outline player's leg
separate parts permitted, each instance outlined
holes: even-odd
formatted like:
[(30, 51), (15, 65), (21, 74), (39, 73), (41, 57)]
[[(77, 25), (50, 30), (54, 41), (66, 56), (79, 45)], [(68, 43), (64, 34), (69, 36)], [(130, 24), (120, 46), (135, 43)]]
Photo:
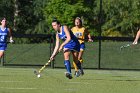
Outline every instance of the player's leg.
[(64, 55), (64, 64), (67, 71), (65, 74), (67, 78), (72, 79), (71, 69), (71, 65), (69, 60), (70, 58), (70, 53), (72, 53), (68, 50), (65, 50)]
[(138, 42), (139, 37), (140, 39), (140, 28), (139, 31), (137, 33), (134, 41), (133, 44), (137, 44)]
[(82, 65), (83, 61), (82, 56), (83, 56), (84, 50), (82, 50), (84, 49), (80, 50), (78, 57), (78, 59)]
[[(78, 59), (79, 53), (75, 52), (73, 55), (73, 66), (75, 70), (75, 72), (79, 71), (78, 70), (78, 68), (76, 64), (77, 62), (75, 62), (75, 59), (77, 61)], [(75, 58), (75, 57), (76, 57), (77, 58)], [(75, 73), (75, 74), (76, 74), (76, 73)]]
[(80, 54), (76, 51), (72, 51), (73, 59), (73, 64), (75, 67), (74, 66), (75, 70), (74, 76), (75, 75), (77, 77), (81, 76), (80, 75), (80, 73), (78, 69), (79, 67), (77, 65), (78, 61), (79, 63), (78, 58), (78, 54)]
[[(83, 62), (83, 59), (82, 58), (84, 51), (85, 50), (80, 50), (78, 57), (78, 59), (82, 66)], [(84, 75), (84, 72), (82, 68), (81, 69), (80, 71), (81, 75)]]
[[(78, 56), (78, 60), (79, 60), (82, 65), (83, 63), (83, 59), (82, 58), (85, 48), (85, 43), (82, 43), (80, 47), (80, 51)], [(84, 75), (84, 72), (82, 68), (81, 69), (80, 71), (81, 75)]]
[[(82, 63), (83, 62), (82, 58), (83, 52), (85, 48), (85, 44), (83, 43), (81, 44), (80, 45), (80, 51), (78, 55), (78, 60)], [(75, 71), (79, 70), (78, 69), (77, 65), (76, 65), (74, 61), (73, 64)]]
[[(80, 51), (78, 55), (78, 59), (82, 66), (83, 62), (82, 56), (84, 52), (83, 49), (81, 50)], [(75, 70), (75, 74), (73, 75), (78, 76), (79, 76), (78, 73), (79, 75), (78, 68), (75, 62), (73, 60), (73, 65)], [(82, 74), (80, 75), (84, 75), (84, 73), (82, 69), (81, 71), (83, 72), (79, 72)]]
[(81, 75), (80, 74), (79, 71), (80, 70), (81, 71), (82, 70), (83, 72), (83, 69), (82, 69), (80, 61), (78, 60), (78, 56), (79, 52), (75, 51), (72, 52), (73, 56), (73, 60), (78, 68), (79, 69), (78, 71), (77, 69), (75, 72), (75, 74), (77, 77)]
[(1, 59), (4, 54), (4, 50), (5, 52), (6, 48), (5, 46), (1, 46), (0, 49), (0, 57)]
[[(77, 70), (78, 72), (78, 68), (75, 62), (73, 60), (73, 66), (76, 72)], [(76, 74), (75, 72), (74, 76)]]
[(85, 43), (82, 43), (80, 46), (80, 51), (78, 56), (78, 60), (82, 63), (81, 64), (83, 63), (83, 59), (82, 58), (85, 48)]
[(4, 54), (4, 51), (2, 50), (0, 50), (0, 57), (1, 59)]
[[(6, 48), (7, 47), (0, 47), (0, 59), (4, 56), (4, 52)], [(5, 61), (2, 61), (1, 64), (5, 64), (3, 62)]]

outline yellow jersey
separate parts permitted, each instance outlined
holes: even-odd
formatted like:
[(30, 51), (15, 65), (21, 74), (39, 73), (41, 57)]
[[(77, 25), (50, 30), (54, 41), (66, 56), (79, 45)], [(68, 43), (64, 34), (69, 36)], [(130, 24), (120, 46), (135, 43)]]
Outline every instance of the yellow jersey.
[(79, 28), (75, 27), (74, 27), (70, 30), (72, 30), (73, 34), (77, 37), (80, 44), (85, 42), (85, 35), (86, 31), (84, 27)]

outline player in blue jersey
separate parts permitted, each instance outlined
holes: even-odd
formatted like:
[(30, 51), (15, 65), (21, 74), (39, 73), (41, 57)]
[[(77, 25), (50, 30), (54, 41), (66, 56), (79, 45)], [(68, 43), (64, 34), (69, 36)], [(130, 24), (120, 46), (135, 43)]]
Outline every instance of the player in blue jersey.
[(10, 40), (10, 41), (8, 42), (13, 43), (12, 35), (11, 34), (11, 30), (10, 29), (6, 27), (6, 18), (2, 18), (1, 20), (0, 31), (0, 57), (1, 59), (3, 55), (5, 50), (6, 50), (7, 46), (7, 38), (9, 34)]
[[(72, 32), (72, 31), (67, 28), (67, 26), (62, 26), (58, 20), (53, 20), (52, 22), (52, 26), (53, 28), (56, 32), (56, 44), (53, 52), (50, 58), (52, 61), (57, 53), (58, 52), (62, 51), (63, 49), (64, 57), (64, 64), (66, 68), (67, 72), (65, 74), (67, 78), (72, 79), (71, 69), (71, 65), (69, 60), (70, 58), (70, 56), (71, 52), (73, 56), (73, 60), (76, 64), (77, 66), (80, 70), (84, 70), (81, 68), (81, 64), (78, 60), (78, 53), (80, 50), (80, 45), (78, 40)], [(63, 42), (61, 45), (60, 43), (60, 39), (64, 41)], [(78, 72), (79, 73), (77, 70), (77, 76), (79, 75)]]

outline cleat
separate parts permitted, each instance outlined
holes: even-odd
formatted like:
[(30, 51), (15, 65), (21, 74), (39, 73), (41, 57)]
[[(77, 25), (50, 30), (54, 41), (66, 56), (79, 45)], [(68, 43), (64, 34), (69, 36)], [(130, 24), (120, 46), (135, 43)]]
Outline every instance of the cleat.
[(67, 72), (65, 72), (65, 76), (70, 79), (72, 79), (72, 77), (71, 73)]
[(75, 71), (75, 74), (73, 74), (77, 77), (81, 76), (80, 75), (80, 71)]
[(76, 71), (75, 70), (74, 77), (76, 75)]
[(82, 68), (80, 71), (81, 76), (82, 75), (84, 75), (84, 72)]
[(35, 75), (39, 75), (39, 71), (38, 73), (35, 69), (34, 73)]

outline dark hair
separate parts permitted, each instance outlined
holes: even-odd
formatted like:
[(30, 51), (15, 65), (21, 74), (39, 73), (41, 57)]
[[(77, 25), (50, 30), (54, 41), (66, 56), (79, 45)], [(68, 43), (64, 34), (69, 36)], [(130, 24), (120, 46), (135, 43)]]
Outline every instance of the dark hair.
[(52, 23), (55, 22), (59, 25), (61, 25), (61, 24), (57, 19), (53, 19)]
[(0, 21), (5, 20), (7, 19), (5, 17), (1, 17), (3, 18), (0, 18)]
[(82, 22), (82, 21), (80, 17), (76, 17), (75, 20), (78, 19), (80, 22), (81, 27), (83, 25)]

